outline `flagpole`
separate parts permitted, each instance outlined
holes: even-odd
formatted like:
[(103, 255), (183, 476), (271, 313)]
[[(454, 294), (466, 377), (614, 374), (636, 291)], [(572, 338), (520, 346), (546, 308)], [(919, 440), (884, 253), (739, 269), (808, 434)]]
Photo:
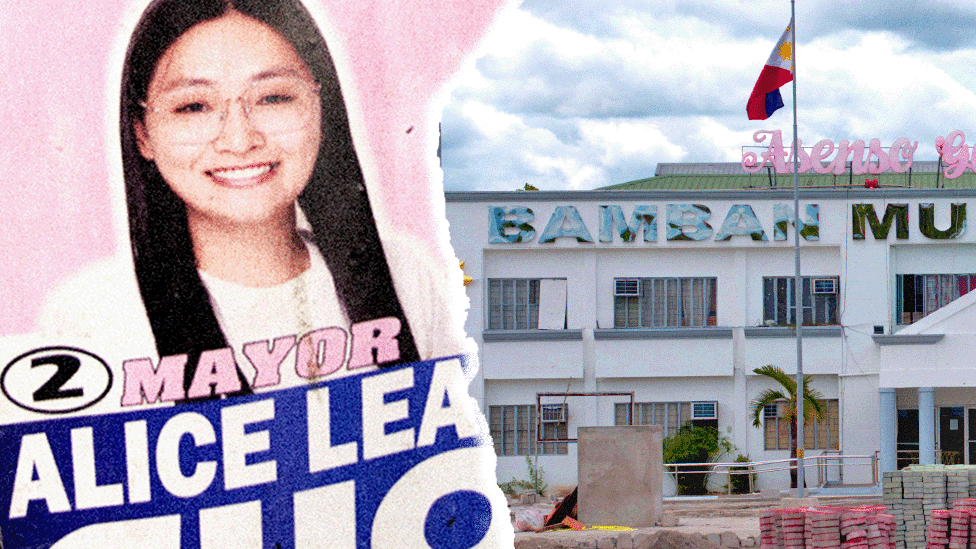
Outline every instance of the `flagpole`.
[(794, 257), (795, 269), (794, 286), (796, 353), (796, 421), (797, 437), (796, 441), (797, 465), (797, 496), (801, 498), (805, 496), (804, 454), (804, 400), (805, 388), (803, 383), (802, 348), (803, 301), (799, 239), (800, 228), (799, 197), (799, 161), (797, 111), (797, 85), (795, 23), (795, 0), (791, 0), (791, 42), (793, 108), (793, 184), (794, 206)]

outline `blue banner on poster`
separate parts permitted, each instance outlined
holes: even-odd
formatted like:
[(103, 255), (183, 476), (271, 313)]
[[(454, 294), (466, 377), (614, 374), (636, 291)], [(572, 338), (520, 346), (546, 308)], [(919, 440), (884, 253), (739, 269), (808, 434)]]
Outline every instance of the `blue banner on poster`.
[(361, 547), (384, 547), (396, 541), (400, 547), (469, 548), (485, 543), (493, 517), (482, 473), (469, 465), (482, 462), (483, 439), (466, 391), (462, 357), (404, 365), (278, 391), (104, 415), (66, 418), (0, 426), (0, 545), (6, 549), (88, 547), (103, 549), (146, 547), (166, 549)]

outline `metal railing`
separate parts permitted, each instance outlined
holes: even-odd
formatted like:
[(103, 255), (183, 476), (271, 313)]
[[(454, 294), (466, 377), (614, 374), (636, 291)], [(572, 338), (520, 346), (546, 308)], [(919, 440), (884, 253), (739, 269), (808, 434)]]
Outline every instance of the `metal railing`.
[[(795, 470), (797, 466), (795, 457), (784, 459), (747, 462), (678, 463), (664, 464), (665, 471), (674, 477), (677, 486), (679, 474), (691, 473), (724, 475), (728, 476), (726, 484), (728, 494), (732, 492), (732, 475), (747, 475), (749, 493), (755, 492), (754, 480), (758, 474)], [(869, 455), (847, 455), (826, 452), (822, 455), (805, 457), (804, 462), (804, 470), (814, 469), (816, 473), (816, 485), (821, 487), (835, 483), (830, 480), (831, 471), (837, 471), (838, 482), (843, 482), (843, 469), (851, 467), (870, 467), (872, 483), (880, 483), (879, 462), (879, 452)], [(810, 478), (808, 473), (805, 478)]]
[[(935, 463), (940, 463), (944, 465), (949, 465), (962, 464), (964, 461), (962, 452), (936, 449), (934, 451)], [(919, 454), (919, 450), (907, 450), (901, 449), (897, 451), (897, 464), (899, 469), (909, 465), (920, 464)]]

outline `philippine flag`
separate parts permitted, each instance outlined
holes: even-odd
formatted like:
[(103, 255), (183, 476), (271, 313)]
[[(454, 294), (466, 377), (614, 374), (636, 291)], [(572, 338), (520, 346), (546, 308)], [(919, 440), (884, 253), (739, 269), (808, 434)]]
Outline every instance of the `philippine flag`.
[(792, 66), (793, 46), (791, 39), (791, 22), (774, 48), (767, 61), (754, 87), (747, 104), (747, 112), (749, 120), (765, 120), (775, 111), (784, 106), (779, 88), (793, 80)]

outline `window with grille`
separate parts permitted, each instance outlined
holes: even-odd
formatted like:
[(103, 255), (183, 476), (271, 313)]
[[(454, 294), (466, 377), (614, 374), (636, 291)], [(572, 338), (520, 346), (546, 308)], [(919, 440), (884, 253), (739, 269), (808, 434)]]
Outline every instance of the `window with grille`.
[(488, 279), (487, 304), (487, 330), (531, 330), (540, 329), (561, 330), (566, 328), (567, 296), (567, 278), (546, 278), (542, 279)]
[(895, 323), (903, 325), (911, 324), (964, 295), (976, 288), (976, 274), (904, 274), (896, 276), (896, 314)]
[[(530, 455), (564, 455), (568, 453), (567, 442), (537, 442), (536, 429), (536, 405), (498, 405), (489, 407), (489, 423), (495, 451), (497, 456)], [(542, 438), (568, 438), (568, 425), (566, 421), (546, 421), (541, 423), (542, 429)]]
[[(667, 278), (615, 279), (614, 306), (614, 328), (666, 327), (703, 327), (716, 324), (716, 278), (695, 277)], [(630, 295), (626, 295), (623, 289), (630, 291)]]
[[(718, 403), (714, 401), (704, 402), (641, 402), (633, 404), (633, 425), (658, 425), (664, 427), (664, 437), (674, 435), (683, 424), (691, 422), (694, 426), (703, 426), (718, 427), (717, 418)], [(629, 403), (615, 403), (615, 425), (628, 425)]]
[(488, 279), (488, 301), (489, 305), (488, 328), (495, 330), (537, 329), (539, 320), (540, 279)]
[[(838, 400), (833, 399), (821, 401), (824, 406), (825, 417), (822, 421), (807, 419), (804, 423), (804, 448), (809, 449), (836, 449), (839, 444), (839, 409)], [(785, 417), (788, 407), (786, 401), (778, 401), (764, 408), (764, 422), (765, 450), (789, 450), (791, 445), (790, 434), (790, 421)]]
[[(828, 325), (837, 324), (837, 309), (839, 294), (839, 286), (837, 277), (802, 277), (802, 297), (803, 325)], [(763, 277), (764, 302), (764, 324), (780, 326), (795, 325), (796, 321), (795, 292), (795, 277)]]

